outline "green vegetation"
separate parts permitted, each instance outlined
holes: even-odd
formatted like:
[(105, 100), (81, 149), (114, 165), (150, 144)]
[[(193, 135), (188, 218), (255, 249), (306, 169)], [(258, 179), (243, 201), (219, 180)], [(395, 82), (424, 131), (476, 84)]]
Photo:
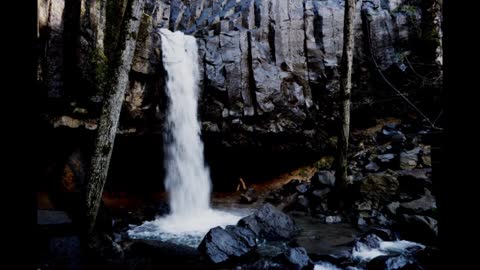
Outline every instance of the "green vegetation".
[(104, 86), (105, 86), (108, 79), (108, 69), (109, 63), (108, 59), (103, 50), (97, 48), (92, 51), (91, 62), (92, 68), (94, 71), (94, 79), (96, 83), (97, 89), (96, 89), (99, 93), (103, 92)]
[(331, 169), (334, 161), (334, 157), (330, 156), (324, 156), (326, 157), (322, 157), (321, 159), (314, 163), (314, 167), (318, 170), (326, 170)]

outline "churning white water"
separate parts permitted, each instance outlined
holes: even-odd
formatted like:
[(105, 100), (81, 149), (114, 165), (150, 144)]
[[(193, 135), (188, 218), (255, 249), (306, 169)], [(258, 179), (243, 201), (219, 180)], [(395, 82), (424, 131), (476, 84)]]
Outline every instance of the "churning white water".
[(391, 254), (402, 254), (406, 253), (410, 249), (424, 249), (425, 247), (424, 245), (417, 243), (404, 240), (398, 240), (394, 241), (380, 241), (380, 248), (370, 248), (363, 244), (357, 244), (354, 248), (352, 252), (352, 257), (354, 260), (365, 261), (369, 261), (379, 256)]
[(166, 89), (169, 103), (168, 107), (165, 137), (165, 165), (166, 173), (165, 186), (168, 193), (171, 212), (169, 215), (144, 224), (129, 231), (129, 235), (134, 238), (156, 237), (166, 239), (181, 237), (194, 238), (193, 245), (211, 228), (236, 223), (242, 216), (211, 209), (210, 204), (211, 183), (209, 171), (203, 157), (203, 144), (200, 137), (201, 130), (197, 114), (199, 91), (199, 79), (198, 50), (196, 40), (193, 36), (185, 35), (181, 32), (172, 32), (166, 29), (160, 29), (162, 43), (163, 64), (167, 74)]
[(341, 270), (341, 269), (330, 263), (326, 262), (317, 262), (314, 267), (314, 270)]

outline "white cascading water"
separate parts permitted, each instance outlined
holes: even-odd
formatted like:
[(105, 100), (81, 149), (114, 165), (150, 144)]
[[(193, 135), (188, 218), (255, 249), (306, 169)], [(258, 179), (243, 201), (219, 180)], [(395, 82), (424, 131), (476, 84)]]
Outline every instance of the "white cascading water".
[(200, 126), (197, 116), (197, 104), (199, 91), (198, 86), (199, 76), (197, 46), (195, 38), (185, 35), (181, 32), (172, 33), (167, 30), (161, 30), (162, 36), (163, 63), (168, 76), (166, 84), (166, 90), (169, 101), (165, 139), (166, 143), (166, 176), (165, 185), (169, 195), (169, 200), (172, 213), (179, 216), (187, 216), (208, 210), (211, 186), (209, 173), (204, 163), (203, 154), (203, 144), (200, 138)]
[[(207, 231), (214, 227), (235, 224), (242, 216), (211, 209), (210, 204), (211, 183), (209, 171), (205, 164), (203, 156), (203, 144), (200, 137), (201, 130), (197, 115), (199, 88), (198, 48), (195, 37), (185, 35), (181, 32), (172, 32), (166, 29), (161, 29), (163, 64), (167, 73), (166, 92), (169, 99), (165, 138), (166, 157), (165, 162), (166, 175), (165, 186), (168, 193), (171, 212), (169, 215), (144, 224), (129, 231), (129, 235), (134, 238), (159, 238), (165, 240), (171, 240), (195, 246)], [(185, 237), (191, 237), (185, 241)]]

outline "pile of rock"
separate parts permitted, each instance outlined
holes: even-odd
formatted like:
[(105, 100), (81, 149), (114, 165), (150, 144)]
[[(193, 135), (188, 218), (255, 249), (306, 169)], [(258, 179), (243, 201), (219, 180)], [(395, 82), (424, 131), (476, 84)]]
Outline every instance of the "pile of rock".
[(291, 217), (276, 208), (272, 205), (267, 203), (251, 215), (243, 218), (234, 226), (232, 224), (224, 229), (220, 227), (213, 228), (206, 234), (199, 246), (198, 250), (209, 258), (211, 262), (217, 264), (230, 263), (234, 261), (238, 261), (253, 254), (259, 241), (289, 241), (298, 233), (299, 229)]

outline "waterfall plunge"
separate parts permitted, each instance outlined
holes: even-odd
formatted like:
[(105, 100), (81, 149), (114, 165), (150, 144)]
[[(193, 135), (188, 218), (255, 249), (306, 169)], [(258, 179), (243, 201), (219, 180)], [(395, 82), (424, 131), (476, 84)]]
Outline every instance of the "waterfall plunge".
[(199, 90), (198, 85), (199, 80), (198, 53), (197, 43), (194, 37), (185, 35), (181, 32), (172, 32), (166, 29), (161, 29), (163, 64), (167, 73), (166, 90), (169, 101), (165, 137), (165, 146), (166, 156), (165, 165), (166, 173), (165, 186), (168, 193), (171, 211), (169, 215), (141, 225), (129, 231), (130, 238), (158, 238), (194, 246), (198, 244), (205, 233), (211, 228), (218, 226), (223, 226), (235, 223), (242, 217), (225, 212), (211, 209), (210, 204), (211, 183), (209, 171), (205, 164), (203, 156), (203, 144), (200, 137), (201, 130), (197, 115)]
[(199, 77), (197, 47), (195, 38), (185, 35), (181, 32), (172, 32), (162, 29), (162, 49), (164, 66), (167, 73), (166, 91), (169, 101), (165, 139), (166, 155), (165, 165), (166, 169), (166, 176), (165, 185), (169, 195), (170, 206), (173, 214), (180, 216), (189, 216), (195, 213), (203, 212), (209, 209), (209, 199), (211, 187), (209, 172), (204, 163), (203, 154), (203, 144), (200, 138), (200, 126), (197, 116), (197, 105), (199, 92), (198, 85)]

